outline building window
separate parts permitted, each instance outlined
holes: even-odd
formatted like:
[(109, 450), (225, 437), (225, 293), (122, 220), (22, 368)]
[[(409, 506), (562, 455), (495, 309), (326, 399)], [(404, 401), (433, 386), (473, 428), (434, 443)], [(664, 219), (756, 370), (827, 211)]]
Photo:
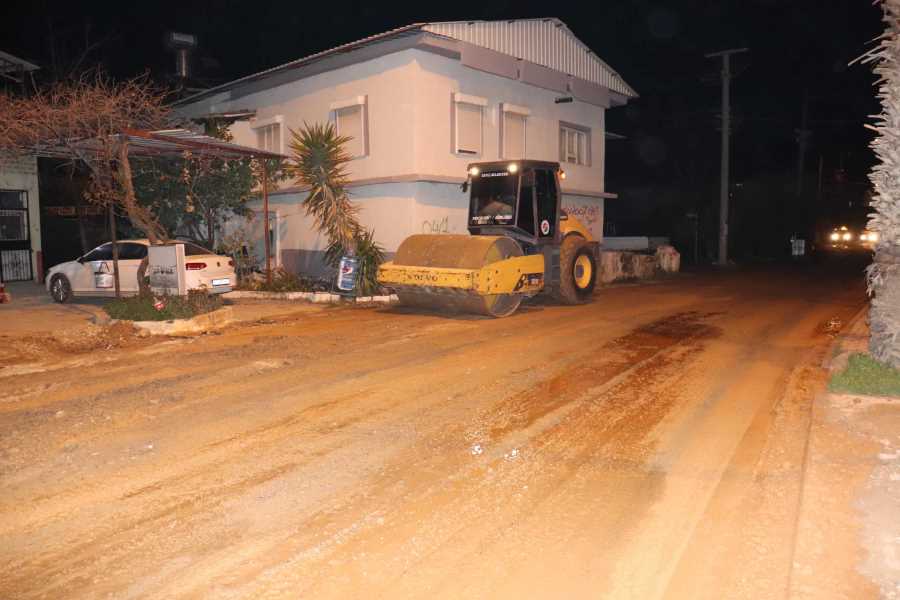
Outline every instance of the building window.
[(368, 144), (366, 102), (366, 96), (359, 96), (349, 100), (333, 103), (331, 107), (337, 135), (348, 137), (349, 141), (345, 145), (345, 151), (353, 158), (362, 157), (368, 155)]
[(526, 132), (527, 118), (531, 111), (526, 108), (504, 103), (501, 107), (501, 158), (521, 159), (526, 157)]
[(25, 241), (29, 239), (28, 230), (27, 197), (25, 191), (11, 190), (0, 190), (0, 241)]
[(589, 129), (569, 124), (565, 124), (561, 123), (559, 136), (560, 142), (560, 162), (570, 163), (580, 165), (590, 165), (590, 154), (591, 134)]
[(476, 155), (481, 154), (483, 142), (483, 111), (487, 103), (486, 99), (457, 93), (454, 96), (454, 109), (455, 137), (454, 149), (457, 154)]
[(251, 126), (255, 132), (257, 137), (257, 147), (260, 149), (281, 154), (283, 146), (282, 137), (283, 137), (282, 118), (280, 115), (273, 118), (259, 120)]
[(0, 210), (0, 241), (24, 241), (28, 240), (27, 219), (25, 211), (11, 210)]

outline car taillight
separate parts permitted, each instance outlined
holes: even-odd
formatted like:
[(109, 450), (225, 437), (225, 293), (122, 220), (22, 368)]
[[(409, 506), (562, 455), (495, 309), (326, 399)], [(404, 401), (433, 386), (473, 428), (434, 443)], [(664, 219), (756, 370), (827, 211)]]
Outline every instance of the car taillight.
[(228, 263), (229, 267), (233, 267), (234, 265), (234, 264), (233, 260), (229, 260)]
[(186, 270), (201, 270), (207, 267), (206, 263), (200, 262), (187, 262), (186, 265)]

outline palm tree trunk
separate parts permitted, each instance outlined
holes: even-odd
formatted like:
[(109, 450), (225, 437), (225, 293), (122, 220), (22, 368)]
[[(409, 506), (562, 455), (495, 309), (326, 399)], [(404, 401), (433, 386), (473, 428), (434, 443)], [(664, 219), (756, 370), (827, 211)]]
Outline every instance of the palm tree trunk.
[(873, 263), (867, 268), (869, 292), (872, 296), (869, 318), (870, 324), (869, 350), (875, 359), (900, 369), (900, 180), (897, 176), (900, 171), (900, 0), (882, 0), (886, 30), (878, 45), (863, 58), (867, 62), (872, 62), (874, 71), (879, 80), (878, 96), (883, 107), (873, 128), (878, 132), (871, 145), (879, 161), (869, 175), (874, 188), (872, 205), (874, 211), (867, 227), (879, 235)]
[(900, 247), (895, 247), (880, 247), (876, 252), (872, 271), (877, 271), (879, 280), (871, 285), (872, 297), (869, 315), (870, 327), (869, 349), (874, 359), (900, 369)]

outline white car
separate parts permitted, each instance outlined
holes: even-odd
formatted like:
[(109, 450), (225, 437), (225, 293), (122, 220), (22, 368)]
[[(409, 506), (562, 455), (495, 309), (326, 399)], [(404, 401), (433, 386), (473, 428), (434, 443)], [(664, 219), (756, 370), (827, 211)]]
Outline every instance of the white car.
[[(68, 302), (74, 296), (111, 296), (115, 295), (113, 273), (114, 269), (112, 242), (102, 245), (76, 260), (58, 264), (49, 269), (46, 276), (46, 288), (54, 300), (61, 303)], [(188, 289), (205, 289), (212, 293), (223, 293), (231, 291), (236, 279), (233, 262), (228, 256), (221, 256), (190, 242), (183, 242), (185, 250), (186, 281)], [(136, 295), (139, 290), (137, 273), (141, 263), (148, 255), (149, 240), (144, 239), (118, 241), (120, 288), (122, 295)]]

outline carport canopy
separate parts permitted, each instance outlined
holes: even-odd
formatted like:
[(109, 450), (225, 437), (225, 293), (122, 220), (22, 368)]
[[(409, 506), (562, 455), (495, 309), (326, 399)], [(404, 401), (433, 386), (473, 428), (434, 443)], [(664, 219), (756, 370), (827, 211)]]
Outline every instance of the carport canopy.
[[(288, 158), (285, 155), (261, 149), (236, 144), (185, 129), (151, 130), (128, 129), (111, 137), (125, 144), (129, 156), (156, 157), (182, 157), (187, 153), (226, 160), (247, 159), (263, 159), (263, 180), (262, 184), (263, 214), (268, 216), (268, 166), (266, 160), (272, 159), (276, 160)], [(38, 156), (65, 158), (77, 158), (71, 149), (64, 146), (47, 146), (37, 149)], [(70, 145), (86, 152), (101, 152), (101, 141), (95, 138), (82, 140)], [(264, 234), (264, 239), (267, 281), (271, 282), (271, 268), (269, 236)], [(114, 260), (116, 273), (116, 295), (118, 298), (118, 261), (117, 256)], [(115, 231), (111, 232), (115, 243)]]
[[(247, 158), (266, 159), (286, 159), (285, 155), (261, 149), (236, 144), (185, 129), (149, 130), (129, 129), (112, 137), (127, 144), (129, 156), (163, 156), (178, 157), (188, 152), (224, 159), (243, 159)], [(38, 149), (38, 155), (72, 159), (72, 152), (66, 148), (49, 146)], [(78, 148), (88, 152), (100, 150), (99, 140), (86, 139), (75, 144)]]

